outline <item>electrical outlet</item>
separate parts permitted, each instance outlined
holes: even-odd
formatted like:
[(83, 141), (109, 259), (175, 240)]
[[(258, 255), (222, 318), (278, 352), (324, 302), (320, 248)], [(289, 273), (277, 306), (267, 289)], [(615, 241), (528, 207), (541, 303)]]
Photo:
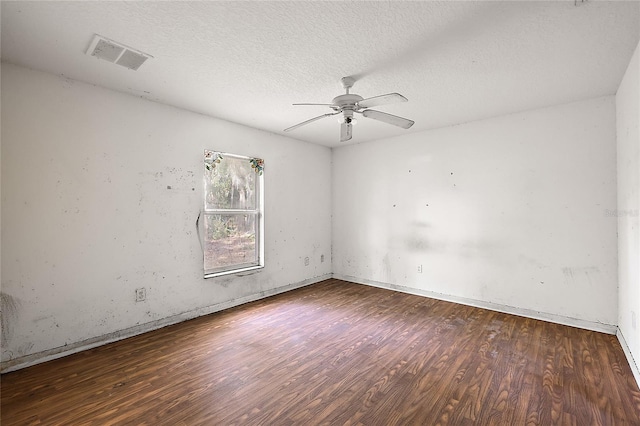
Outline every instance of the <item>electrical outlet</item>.
[(423, 272), (422, 265), (418, 265), (417, 270), (418, 273), (422, 273)]
[(320, 261), (322, 264), (325, 260), (325, 257), (323, 253), (320, 257)]
[(304, 260), (304, 262), (305, 266), (309, 266), (310, 261), (309, 257), (305, 257)]
[(138, 302), (145, 301), (146, 299), (146, 289), (144, 288), (139, 288), (135, 290), (135, 301)]

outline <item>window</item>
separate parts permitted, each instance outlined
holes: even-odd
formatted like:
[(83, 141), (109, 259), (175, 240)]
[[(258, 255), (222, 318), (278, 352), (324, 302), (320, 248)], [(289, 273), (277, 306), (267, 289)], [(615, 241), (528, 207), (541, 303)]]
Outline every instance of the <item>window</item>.
[(203, 246), (204, 256), (204, 274), (205, 278), (254, 270), (264, 267), (264, 243), (263, 190), (263, 160), (237, 155), (206, 150), (204, 154), (204, 242)]

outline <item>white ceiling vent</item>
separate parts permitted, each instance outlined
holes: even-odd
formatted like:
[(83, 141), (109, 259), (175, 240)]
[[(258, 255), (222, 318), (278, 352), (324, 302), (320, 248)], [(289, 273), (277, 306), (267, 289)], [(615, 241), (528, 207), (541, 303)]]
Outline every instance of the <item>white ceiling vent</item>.
[(131, 48), (102, 36), (96, 34), (88, 48), (86, 54), (123, 66), (129, 69), (136, 70), (149, 58), (152, 58), (152, 56)]

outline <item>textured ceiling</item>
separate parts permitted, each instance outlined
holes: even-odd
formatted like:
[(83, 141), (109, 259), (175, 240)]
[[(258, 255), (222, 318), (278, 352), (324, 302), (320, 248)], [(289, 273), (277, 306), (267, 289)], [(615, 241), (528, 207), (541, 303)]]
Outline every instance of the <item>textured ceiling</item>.
[[(358, 80), (351, 92), (366, 97), (397, 91), (407, 97), (410, 102), (377, 107), (381, 111), (413, 119), (417, 123), (408, 131), (360, 116), (351, 144), (598, 96), (614, 94), (640, 37), (640, 2), (566, 1), (452, 2), (358, 1), (340, 2), (220, 2), (2, 2), (1, 27), (2, 61), (42, 70), (283, 135), (282, 129), (331, 110), (315, 106), (291, 106), (296, 102), (330, 103), (332, 98), (343, 93), (339, 78), (352, 75)], [(84, 54), (95, 32), (154, 56), (136, 72)], [(330, 146), (339, 146), (339, 123), (332, 116), (287, 133), (289, 137)]]

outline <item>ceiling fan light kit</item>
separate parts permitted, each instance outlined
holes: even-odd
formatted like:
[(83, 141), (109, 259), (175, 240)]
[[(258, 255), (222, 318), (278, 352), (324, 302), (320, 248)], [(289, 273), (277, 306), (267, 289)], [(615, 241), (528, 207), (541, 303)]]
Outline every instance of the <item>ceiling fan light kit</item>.
[(343, 142), (352, 139), (352, 127), (356, 122), (354, 115), (355, 112), (369, 118), (406, 129), (410, 128), (414, 123), (414, 121), (401, 117), (368, 108), (375, 106), (408, 101), (405, 97), (397, 93), (391, 93), (364, 99), (360, 95), (349, 93), (356, 80), (352, 77), (343, 77), (341, 81), (346, 93), (335, 97), (330, 104), (304, 103), (292, 104), (298, 106), (302, 105), (309, 106), (329, 106), (334, 112), (321, 115), (297, 124), (284, 130), (286, 132), (290, 131), (325, 117), (342, 114), (342, 117), (338, 120), (341, 124), (340, 135), (340, 141)]

